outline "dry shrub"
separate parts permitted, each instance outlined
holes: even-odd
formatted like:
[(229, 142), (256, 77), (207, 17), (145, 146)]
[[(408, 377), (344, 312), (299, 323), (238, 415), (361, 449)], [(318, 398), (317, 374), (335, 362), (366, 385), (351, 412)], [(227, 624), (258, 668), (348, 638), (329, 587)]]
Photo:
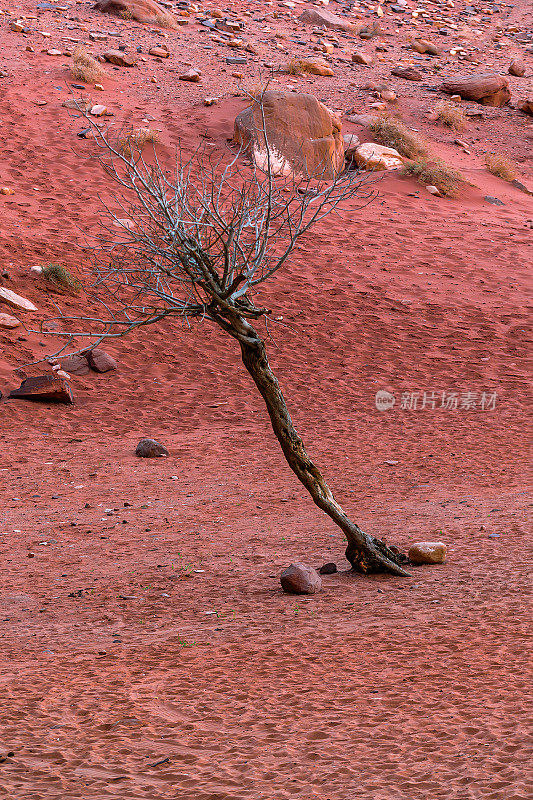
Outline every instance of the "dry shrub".
[(434, 110), (434, 119), (449, 128), (459, 131), (464, 130), (466, 126), (466, 119), (463, 110), (455, 104), (447, 101), (442, 101), (437, 104)]
[(512, 161), (501, 155), (493, 153), (485, 155), (485, 164), (488, 171), (492, 174), (503, 179), (504, 180), (510, 182), (514, 180), (518, 173), (517, 167)]
[(313, 65), (310, 61), (303, 59), (295, 59), (293, 58), (287, 65), (286, 69), (287, 73), (292, 75), (309, 74), (313, 74)]
[(126, 158), (130, 158), (136, 152), (140, 153), (146, 144), (150, 143), (155, 145), (159, 140), (158, 132), (149, 128), (144, 128), (133, 129), (125, 136), (120, 141), (120, 151)]
[(409, 131), (402, 121), (390, 116), (384, 115), (379, 117), (370, 127), (370, 129), (378, 143), (396, 149), (400, 154), (410, 158), (414, 158), (426, 156), (428, 152), (426, 146), (421, 139)]
[(73, 61), (71, 65), (71, 71), (72, 77), (85, 83), (96, 83), (107, 77), (107, 72), (97, 60), (80, 47), (75, 50), (73, 54)]
[(119, 17), (120, 17), (125, 20), (132, 20), (133, 16), (132, 12), (128, 9), (124, 9), (119, 12)]
[(406, 164), (402, 170), (402, 174), (415, 176), (419, 182), (425, 185), (432, 185), (437, 187), (442, 195), (449, 197), (454, 197), (458, 196), (460, 188), (465, 182), (461, 173), (440, 159), (435, 159), (419, 158)]
[(178, 26), (176, 21), (174, 17), (170, 14), (165, 12), (161, 12), (154, 18), (154, 23), (160, 27), (170, 29), (176, 29)]
[(67, 268), (61, 265), (51, 264), (42, 269), (42, 276), (47, 280), (54, 284), (58, 288), (72, 293), (77, 295), (81, 290), (82, 286), (79, 280), (69, 272)]

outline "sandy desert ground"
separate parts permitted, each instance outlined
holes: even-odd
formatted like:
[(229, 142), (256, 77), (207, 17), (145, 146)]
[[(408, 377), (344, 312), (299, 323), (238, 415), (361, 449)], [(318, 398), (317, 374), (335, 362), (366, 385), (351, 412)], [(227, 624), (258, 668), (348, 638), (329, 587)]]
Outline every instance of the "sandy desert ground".
[[(39, 309), (14, 330), (0, 330), (0, 484), (2, 491), (0, 622), (0, 796), (14, 800), (282, 800), (525, 800), (531, 796), (531, 287), (533, 198), (485, 169), (487, 151), (511, 157), (526, 188), (533, 185), (533, 118), (518, 111), (518, 103), (533, 95), (533, 40), (529, 3), (408, 3), (404, 15), (383, 4), (382, 35), (370, 41), (325, 31), (338, 45), (329, 57), (334, 77), (292, 76), (271, 69), (314, 52), (311, 27), (297, 21), (307, 3), (226, 3), (223, 15), (246, 23), (242, 39), (256, 51), (230, 48), (197, 22), (218, 6), (200, 3), (177, 31), (102, 15), (85, 2), (49, 3), (55, 10), (23, 0), (4, 6), (0, 21), (0, 183), (15, 192), (0, 197), (0, 285), (30, 299)], [(414, 541), (439, 539), (449, 546), (446, 564), (413, 568), (408, 579), (350, 573), (340, 532), (311, 502), (283, 460), (262, 402), (240, 362), (237, 345), (207, 324), (168, 322), (106, 346), (120, 368), (73, 378), (74, 406), (6, 399), (21, 377), (49, 366), (27, 367), (54, 349), (55, 340), (34, 331), (58, 313), (86, 312), (87, 296), (59, 293), (30, 267), (61, 262), (88, 287), (91, 255), (85, 250), (102, 212), (99, 196), (113, 203), (113, 189), (100, 168), (92, 142), (78, 137), (83, 121), (62, 106), (72, 90), (69, 70), (71, 38), (95, 54), (118, 42), (145, 58), (134, 69), (109, 68), (101, 91), (87, 86), (86, 93), (112, 110), (116, 126), (149, 124), (160, 132), (160, 153), (171, 153), (178, 139), (192, 148), (202, 139), (224, 154), (235, 116), (247, 103), (241, 92), (270, 74), (275, 87), (310, 91), (343, 115), (343, 132), (372, 137), (347, 117), (373, 110), (368, 81), (387, 81), (399, 97), (393, 111), (428, 139), (436, 153), (461, 170), (469, 182), (457, 199), (435, 198), (411, 178), (385, 172), (375, 202), (361, 210), (354, 200), (309, 233), (260, 298), (274, 312), (266, 345), (297, 426), (342, 504), (364, 529), (406, 549)], [(500, 109), (464, 103), (480, 112), (459, 135), (428, 120), (442, 76), (492, 71), (505, 75), (512, 57), (524, 60), (527, 75), (509, 78), (512, 102)], [(278, 575), (291, 561), (338, 564), (318, 595), (299, 597), (282, 593)], [(403, 395), (458, 393), (458, 408), (404, 408)], [(446, 54), (435, 61), (405, 48), (413, 27), (442, 44)], [(138, 460), (134, 447), (143, 435), (165, 443), (169, 458)], [(354, 20), (377, 19), (375, 3), (327, 7)], [(417, 83), (390, 76), (397, 63), (415, 64), (425, 77)], [(378, 412), (374, 396), (384, 388), (398, 399), (390, 411)], [(375, 55), (371, 68), (351, 64), (355, 48)], [(202, 70), (199, 84), (177, 80), (190, 66)], [(171, 57), (156, 61), (147, 50), (165, 42)], [(9, 23), (24, 16), (29, 33), (14, 32)], [(235, 53), (246, 53), (246, 65), (225, 64)], [(410, 15), (418, 7), (428, 11), (426, 22)]]

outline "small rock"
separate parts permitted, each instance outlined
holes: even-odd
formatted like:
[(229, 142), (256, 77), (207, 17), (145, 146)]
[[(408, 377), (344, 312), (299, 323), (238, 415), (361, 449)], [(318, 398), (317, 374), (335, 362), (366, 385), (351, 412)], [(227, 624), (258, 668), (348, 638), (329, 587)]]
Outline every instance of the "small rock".
[(105, 373), (112, 370), (116, 370), (118, 366), (114, 358), (104, 351), (98, 348), (93, 348), (83, 353), (86, 357), (91, 368), (98, 373)]
[(136, 448), (135, 454), (139, 457), (145, 458), (164, 457), (168, 456), (169, 453), (165, 446), (155, 440), (148, 438), (142, 438), (139, 442)]
[(366, 66), (370, 66), (373, 62), (372, 56), (359, 51), (357, 51), (352, 54), (352, 62)]
[(205, 106), (211, 106), (217, 103), (217, 98), (215, 97), (208, 97), (203, 99), (205, 100), (203, 101)]
[(383, 89), (380, 93), (382, 99), (389, 103), (391, 102), (395, 102), (397, 98), (397, 96), (395, 92), (391, 90), (387, 89)]
[(189, 69), (188, 71), (179, 76), (179, 80), (198, 83), (201, 79), (200, 72), (193, 69)]
[(441, 54), (441, 52), (439, 48), (429, 40), (415, 38), (411, 44), (412, 49), (421, 54), (427, 54), (437, 56)]
[(170, 52), (164, 47), (155, 46), (150, 48), (148, 52), (151, 56), (162, 58), (167, 58), (170, 56)]
[(9, 196), (14, 195), (14, 191), (12, 188), (3, 186), (5, 187), (0, 187), (0, 194), (2, 195)]
[(361, 144), (358, 136), (354, 134), (346, 134), (343, 136), (345, 152), (345, 157), (350, 160), (351, 160), (357, 148)]
[(533, 196), (533, 189), (528, 188), (526, 185), (517, 179), (513, 179), (511, 183), (513, 186), (526, 194), (530, 196)]
[(523, 77), (526, 72), (526, 68), (525, 63), (517, 59), (513, 59), (510, 64), (508, 70), (508, 74), (519, 77)]
[(79, 354), (75, 354), (66, 357), (61, 360), (61, 368), (71, 374), (78, 376), (84, 376), (90, 372), (90, 367), (86, 355)]
[(333, 574), (337, 572), (337, 567), (335, 563), (333, 562), (329, 562), (321, 566), (319, 570), (319, 574)]
[(91, 115), (99, 117), (105, 115), (107, 111), (107, 107), (103, 105), (99, 104), (98, 104), (91, 107), (90, 112)]
[(411, 563), (415, 565), (430, 564), (442, 564), (445, 559), (447, 550), (446, 545), (440, 542), (421, 542), (412, 545), (409, 549), (408, 556)]
[(416, 68), (408, 66), (400, 66), (393, 67), (391, 74), (397, 77), (400, 77), (407, 80), (416, 81), (422, 81), (423, 78), (422, 75)]
[(429, 193), (435, 196), (441, 196), (441, 193), (437, 186), (431, 185), (426, 185), (425, 188)]
[(37, 311), (37, 307), (27, 299), (4, 287), (0, 287), (0, 300), (17, 309), (33, 312)]
[(0, 328), (9, 329), (13, 329), (22, 324), (16, 317), (4, 313), (0, 313)]
[(488, 203), (498, 206), (504, 206), (505, 204), (499, 199), (495, 197), (486, 195), (484, 198)]
[(122, 67), (133, 67), (136, 63), (136, 59), (132, 56), (128, 55), (122, 51), (116, 50), (107, 50), (103, 55), (104, 59), (109, 63)]
[(526, 100), (520, 104), (519, 109), (519, 110), (528, 115), (533, 116), (533, 98)]
[(315, 569), (306, 565), (299, 563), (293, 563), (281, 573), (280, 580), (283, 591), (292, 594), (313, 594), (320, 591), (322, 587), (322, 581), (319, 575)]
[(361, 127), (369, 127), (377, 122), (379, 116), (368, 114), (355, 114), (348, 116), (348, 121)]

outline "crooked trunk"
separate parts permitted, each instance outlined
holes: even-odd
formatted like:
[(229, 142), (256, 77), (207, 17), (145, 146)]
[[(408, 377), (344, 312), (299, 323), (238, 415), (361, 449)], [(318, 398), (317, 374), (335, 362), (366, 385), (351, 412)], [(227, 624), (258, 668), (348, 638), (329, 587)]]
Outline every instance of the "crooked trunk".
[(240, 343), (244, 365), (254, 381), (265, 402), (271, 421), (273, 429), (289, 465), (298, 478), (308, 491), (316, 505), (321, 509), (339, 526), (346, 536), (348, 543), (345, 555), (354, 569), (365, 574), (373, 572), (388, 572), (395, 575), (406, 576), (410, 574), (400, 566), (398, 556), (386, 546), (384, 542), (368, 535), (352, 522), (335, 499), (320, 471), (307, 455), (304, 445), (293, 424), (278, 382), (269, 364), (264, 343), (249, 324), (245, 323), (247, 329), (246, 336), (236, 335)]

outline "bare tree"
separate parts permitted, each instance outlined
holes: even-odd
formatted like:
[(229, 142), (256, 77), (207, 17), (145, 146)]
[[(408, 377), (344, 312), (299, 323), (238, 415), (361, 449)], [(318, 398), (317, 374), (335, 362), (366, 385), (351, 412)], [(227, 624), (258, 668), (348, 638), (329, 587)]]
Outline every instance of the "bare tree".
[[(179, 152), (172, 170), (166, 170), (154, 149), (149, 159), (144, 157), (141, 149), (121, 146), (120, 140), (92, 123), (93, 134), (100, 147), (100, 160), (117, 189), (114, 208), (106, 207), (109, 223), (103, 225), (96, 266), (95, 296), (105, 310), (103, 317), (66, 318), (69, 341), (56, 356), (70, 347), (75, 336), (87, 337), (93, 347), (105, 339), (121, 337), (135, 329), (171, 317), (205, 320), (215, 324), (240, 344), (242, 361), (265, 402), (273, 429), (288, 463), (315, 503), (341, 528), (347, 539), (346, 559), (361, 573), (384, 572), (402, 576), (409, 575), (400, 564), (402, 558), (382, 541), (365, 533), (350, 519), (334, 497), (318, 467), (310, 459), (292, 421), (278, 381), (269, 364), (265, 344), (253, 324), (271, 312), (254, 304), (254, 291), (283, 267), (299, 239), (313, 226), (353, 197), (366, 204), (375, 194), (369, 182), (354, 172), (345, 172), (328, 182), (312, 176), (304, 179), (275, 178), (269, 164), (265, 172), (243, 164), (241, 153), (233, 154), (227, 163), (212, 161), (201, 148), (188, 158)], [(83, 321), (85, 328), (73, 330), (74, 323)], [(263, 115), (263, 135), (267, 139)]]

